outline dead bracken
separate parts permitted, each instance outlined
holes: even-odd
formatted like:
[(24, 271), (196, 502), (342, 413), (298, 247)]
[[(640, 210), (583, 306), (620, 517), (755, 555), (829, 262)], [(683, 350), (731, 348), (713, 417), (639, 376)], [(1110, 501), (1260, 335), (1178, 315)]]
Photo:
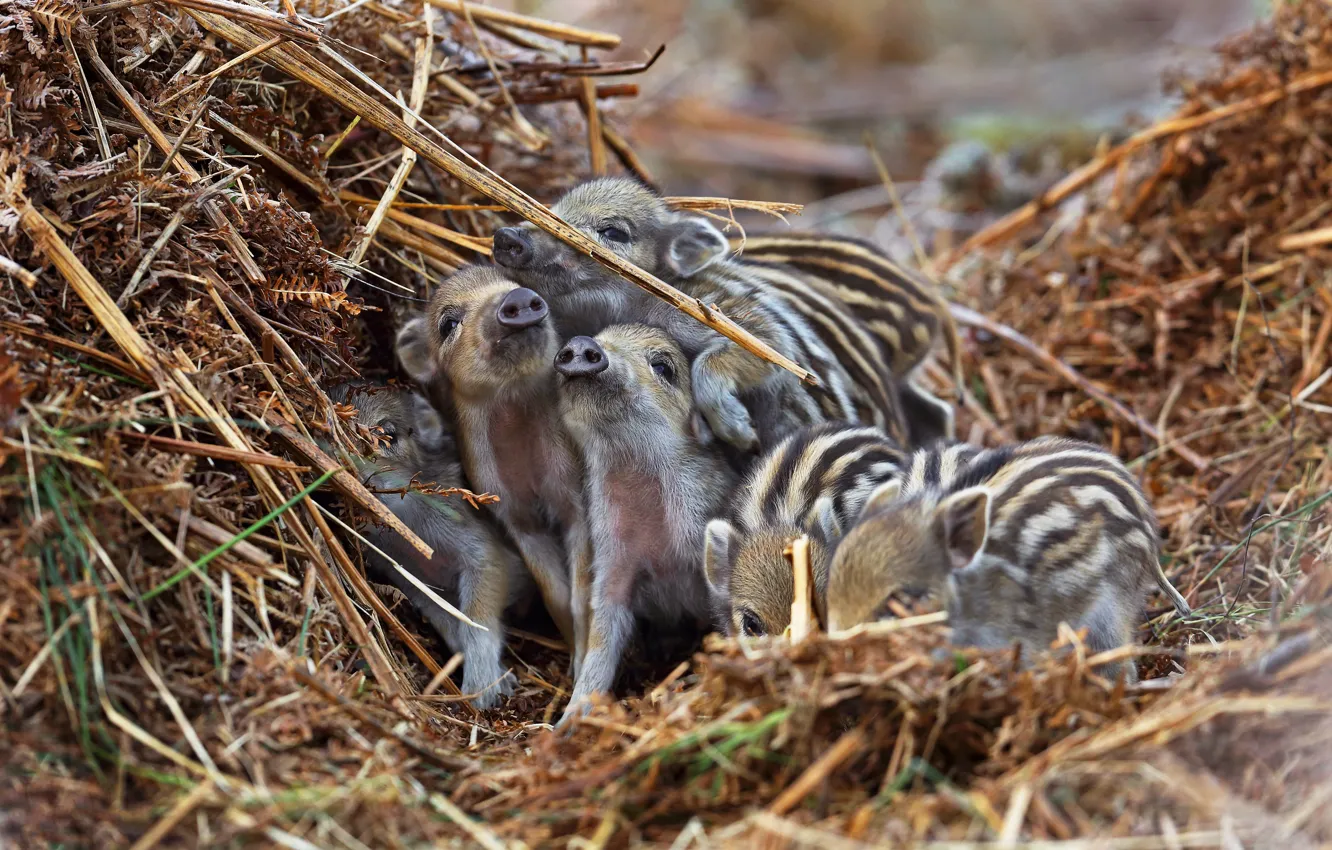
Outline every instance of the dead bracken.
[[(628, 698), (595, 706), (566, 736), (549, 731), (572, 690), (559, 641), (512, 627), (506, 661), (518, 677), (516, 693), (491, 712), (474, 711), (449, 676), (458, 666), (409, 609), (369, 583), (345, 521), (398, 522), (341, 463), (373, 442), (323, 390), (357, 375), (388, 376), (397, 315), (462, 263), (485, 258), (503, 209), (541, 218), (527, 195), (549, 202), (588, 173), (646, 172), (597, 99), (633, 95), (636, 65), (596, 60), (617, 37), (453, 0), (257, 4), (224, 0), (87, 3), (16, 0), (0, 12), (0, 554), (0, 840), (20, 846), (561, 846), (579, 835), (591, 846), (860, 846), (918, 841), (938, 846), (1311, 847), (1332, 843), (1332, 522), (1332, 226), (1332, 7), (1318, 0), (1281, 4), (1271, 23), (1222, 47), (1214, 76), (1180, 81), (1181, 111), (1100, 154), (1038, 200), (928, 264), (952, 288), (968, 379), (958, 434), (984, 444), (1056, 433), (1106, 445), (1140, 477), (1165, 529), (1164, 569), (1194, 610), (1187, 619), (1154, 594), (1141, 645), (1104, 654), (1137, 655), (1143, 683), (1132, 688), (1098, 679), (1084, 650), (1022, 666), (1012, 653), (953, 649), (934, 614), (798, 642), (705, 640), (700, 652), (630, 664)], [(720, 225), (752, 202), (683, 197), (679, 208), (717, 210)], [(949, 370), (931, 362), (925, 376), (939, 394), (957, 390)]]

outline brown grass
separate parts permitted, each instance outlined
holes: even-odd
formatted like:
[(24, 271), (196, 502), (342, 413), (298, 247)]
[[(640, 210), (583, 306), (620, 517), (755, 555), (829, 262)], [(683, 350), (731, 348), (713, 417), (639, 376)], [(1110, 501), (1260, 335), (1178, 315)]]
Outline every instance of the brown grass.
[[(1331, 843), (1332, 465), (1332, 300), (1326, 252), (1332, 200), (1332, 9), (1315, 0), (1284, 5), (1271, 25), (1221, 48), (1224, 67), (1211, 78), (1183, 82), (1180, 114), (1111, 150), (1037, 205), (971, 240), (967, 253), (934, 261), (962, 305), (968, 380), (963, 426), (978, 441), (1060, 432), (1103, 442), (1129, 461), (1156, 502), (1166, 534), (1167, 570), (1197, 612), (1185, 621), (1156, 599), (1137, 654), (1145, 682), (1131, 689), (1098, 679), (1072, 633), (1063, 653), (1020, 673), (1011, 654), (952, 649), (936, 616), (897, 621), (844, 637), (740, 645), (718, 639), (633, 663), (618, 701), (597, 707), (567, 738), (546, 728), (571, 690), (558, 641), (516, 628), (509, 647), (519, 692), (495, 712), (473, 712), (447, 677), (458, 666), (414, 616), (365, 580), (354, 540), (336, 523), (383, 513), (337, 457), (363, 440), (321, 388), (354, 375), (388, 376), (393, 319), (460, 263), (484, 257), (500, 206), (543, 218), (523, 197), (551, 199), (594, 167), (642, 169), (588, 77), (637, 68), (567, 58), (551, 41), (611, 47), (616, 37), (447, 0), (432, 0), (437, 58), (423, 57), (420, 4), (306, 2), (263, 7), (217, 0), (79, 7), (59, 0), (18, 0), (0, 12), (0, 277), (0, 766), (0, 835), (20, 846), (544, 846), (768, 846), (1313, 847)], [(792, 211), (779, 205), (683, 197), (687, 209)], [(409, 100), (434, 133), (400, 115)]]

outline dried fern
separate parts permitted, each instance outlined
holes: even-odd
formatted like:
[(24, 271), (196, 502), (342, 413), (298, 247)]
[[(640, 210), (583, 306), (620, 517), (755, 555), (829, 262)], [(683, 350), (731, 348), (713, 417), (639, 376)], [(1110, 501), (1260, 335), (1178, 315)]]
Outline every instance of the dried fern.
[(341, 311), (353, 316), (358, 315), (364, 310), (377, 308), (367, 307), (358, 301), (350, 298), (346, 292), (340, 291), (329, 292), (319, 288), (317, 284), (304, 282), (296, 279), (280, 279), (277, 286), (267, 291), (268, 296), (276, 304), (286, 304), (297, 301), (316, 307), (333, 311)]
[(82, 11), (75, 6), (62, 0), (38, 0), (30, 9), (32, 17), (36, 20), (52, 35), (58, 34), (66, 38), (71, 38), (84, 21)]

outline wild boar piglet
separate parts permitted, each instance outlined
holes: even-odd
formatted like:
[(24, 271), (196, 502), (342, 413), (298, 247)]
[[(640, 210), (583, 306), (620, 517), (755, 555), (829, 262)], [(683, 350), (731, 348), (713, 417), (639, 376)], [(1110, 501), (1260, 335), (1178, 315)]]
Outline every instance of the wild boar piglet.
[(763, 457), (748, 476), (727, 518), (715, 518), (707, 524), (705, 551), (706, 572), (713, 598), (715, 625), (732, 635), (782, 634), (789, 623), (794, 594), (793, 571), (783, 554), (789, 542), (800, 534), (809, 534), (815, 608), (821, 611), (832, 546), (858, 514), (865, 499), (878, 486), (896, 478), (906, 458), (896, 442), (875, 428), (832, 423), (805, 429), (790, 436)]
[(591, 335), (612, 324), (635, 322), (666, 328), (691, 360), (691, 377), (696, 407), (708, 428), (699, 432), (705, 440), (710, 434), (743, 451), (765, 450), (799, 427), (831, 420), (864, 421), (900, 434), (906, 430), (897, 385), (875, 337), (833, 294), (806, 283), (805, 277), (791, 269), (781, 271), (733, 261), (724, 235), (704, 217), (671, 209), (659, 195), (631, 179), (602, 177), (573, 188), (553, 208), (564, 220), (615, 253), (667, 281), (692, 298), (720, 310), (747, 331), (819, 376), (819, 387), (808, 386), (632, 284), (565, 243), (529, 225), (500, 229), (495, 236), (495, 259), (525, 284), (547, 297), (563, 333)]
[(387, 386), (358, 383), (335, 386), (329, 397), (356, 408), (356, 422), (374, 431), (377, 445), (372, 455), (354, 458), (359, 476), (387, 508), (434, 550), (434, 557), (426, 559), (391, 529), (371, 526), (363, 530), (366, 540), (483, 628), (468, 625), (444, 609), (373, 550), (367, 550), (367, 563), (378, 576), (398, 588), (443, 638), (450, 650), (464, 654), (462, 688), (479, 708), (487, 708), (512, 690), (512, 677), (500, 663), (504, 643), (503, 618), (505, 611), (522, 610), (530, 599), (532, 584), (520, 559), (488, 517), (455, 497), (444, 497), (409, 488), (413, 481), (443, 489), (465, 486), (454, 440), (435, 410), (417, 393)]
[(937, 287), (918, 273), (894, 262), (884, 251), (867, 241), (841, 235), (803, 231), (787, 231), (735, 236), (729, 242), (739, 261), (786, 293), (795, 302), (817, 308), (820, 300), (841, 303), (864, 327), (876, 343), (897, 386), (910, 444), (919, 446), (954, 437), (954, 407), (919, 385), (916, 376), (926, 358), (942, 339), (952, 365), (955, 385), (963, 386), (959, 335), (951, 313)]
[[(1133, 477), (1118, 459), (1096, 446), (1062, 438), (1049, 437), (989, 450), (963, 444), (915, 452), (900, 479), (881, 486), (867, 501), (859, 519), (837, 545), (830, 569), (827, 599), (829, 631), (896, 615), (918, 603), (947, 610), (954, 643), (995, 649), (1019, 642), (1027, 656), (1047, 649), (1056, 639), (1060, 622), (1086, 631), (1089, 652), (1101, 652), (1132, 642), (1146, 596), (1153, 586), (1161, 590), (1181, 614), (1189, 613), (1188, 605), (1162, 572), (1155, 514)], [(1131, 663), (1123, 671), (1133, 681), (1137, 671)]]
[(500, 496), (494, 511), (524, 560), (555, 623), (572, 648), (575, 634), (570, 597), (572, 562), (587, 555), (580, 500), (582, 473), (576, 449), (559, 418), (553, 363), (560, 344), (543, 297), (511, 281), (502, 270), (493, 267), (467, 266), (437, 286), (424, 316), (412, 320), (398, 335), (398, 356), (420, 383), (443, 382), (447, 387), (464, 470), (475, 488)]
[(584, 709), (590, 694), (610, 691), (623, 654), (634, 632), (636, 617), (667, 625), (707, 620), (709, 600), (702, 562), (704, 525), (730, 495), (736, 480), (718, 448), (702, 446), (693, 435), (689, 365), (677, 344), (663, 331), (640, 324), (609, 327), (595, 337), (573, 337), (556, 356), (561, 414), (580, 451), (585, 471), (585, 509), (590, 531), (592, 558), (589, 571), (579, 576), (575, 590), (575, 619), (589, 624), (585, 648), (565, 720)]

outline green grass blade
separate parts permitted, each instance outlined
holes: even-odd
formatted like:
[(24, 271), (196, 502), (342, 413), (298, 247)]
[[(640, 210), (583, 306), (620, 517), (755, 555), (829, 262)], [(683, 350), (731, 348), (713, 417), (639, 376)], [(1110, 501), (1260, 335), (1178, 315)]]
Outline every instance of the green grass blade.
[(334, 469), (326, 472), (297, 494), (242, 531), (230, 540), (209, 552), (187, 567), (179, 571), (166, 580), (143, 595), (143, 600), (147, 601), (164, 592), (192, 573), (197, 573), (211, 561), (251, 535), (267, 525), (300, 502), (340, 470)]

